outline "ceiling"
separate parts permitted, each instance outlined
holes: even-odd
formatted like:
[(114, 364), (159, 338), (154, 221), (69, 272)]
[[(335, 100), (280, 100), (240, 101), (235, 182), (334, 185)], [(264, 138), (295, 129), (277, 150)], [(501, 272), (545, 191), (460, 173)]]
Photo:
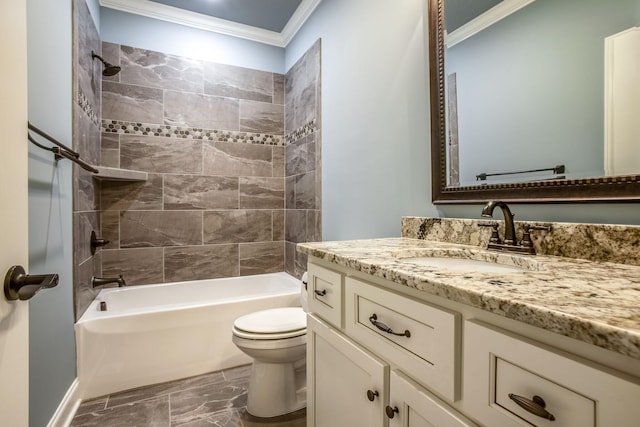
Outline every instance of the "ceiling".
[(300, 4), (302, 0), (192, 0), (188, 1), (180, 0), (152, 0), (152, 1), (201, 14), (272, 31), (281, 32)]
[(285, 47), (317, 6), (321, 0), (100, 0), (101, 6), (193, 27), (205, 30), (234, 36), (281, 47)]

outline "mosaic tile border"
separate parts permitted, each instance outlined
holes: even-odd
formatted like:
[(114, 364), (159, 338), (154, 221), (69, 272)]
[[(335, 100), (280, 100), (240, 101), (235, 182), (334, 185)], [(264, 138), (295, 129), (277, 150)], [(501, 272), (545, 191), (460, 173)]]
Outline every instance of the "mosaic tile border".
[(108, 120), (102, 120), (101, 132), (106, 133), (134, 135), (189, 139), (224, 142), (246, 143), (262, 145), (284, 146), (283, 137), (278, 135), (264, 134), (234, 131), (211, 129), (196, 128), (166, 125), (150, 124), (124, 121)]
[(295, 142), (305, 137), (318, 131), (316, 124), (316, 119), (311, 120), (311, 121), (286, 135), (285, 136), (285, 143), (290, 144)]
[(75, 95), (75, 101), (80, 108), (85, 112), (91, 121), (93, 123), (100, 128), (100, 121), (97, 114), (94, 110), (89, 100), (82, 90), (79, 88)]

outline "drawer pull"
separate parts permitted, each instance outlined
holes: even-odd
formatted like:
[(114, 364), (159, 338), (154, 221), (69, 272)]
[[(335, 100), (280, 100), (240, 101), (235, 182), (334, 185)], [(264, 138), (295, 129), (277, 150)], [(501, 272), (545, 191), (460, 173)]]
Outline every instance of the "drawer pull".
[(380, 330), (393, 335), (410, 337), (411, 335), (410, 331), (406, 329), (403, 333), (394, 332), (392, 328), (381, 322), (377, 321), (377, 316), (374, 312), (369, 318), (369, 321)]
[(508, 397), (521, 407), (527, 411), (535, 415), (551, 421), (555, 421), (555, 417), (545, 409), (546, 403), (541, 397), (537, 396), (533, 396), (533, 400), (517, 395), (509, 393)]
[(327, 292), (326, 289), (322, 289), (324, 290), (314, 290), (314, 293), (319, 296), (325, 296)]
[(379, 391), (367, 390), (367, 397), (369, 401), (373, 402), (378, 395), (379, 397)]
[(395, 414), (400, 412), (399, 411), (398, 408), (394, 406), (393, 409), (391, 406), (387, 405), (385, 409), (385, 412), (388, 418), (390, 419), (394, 418)]

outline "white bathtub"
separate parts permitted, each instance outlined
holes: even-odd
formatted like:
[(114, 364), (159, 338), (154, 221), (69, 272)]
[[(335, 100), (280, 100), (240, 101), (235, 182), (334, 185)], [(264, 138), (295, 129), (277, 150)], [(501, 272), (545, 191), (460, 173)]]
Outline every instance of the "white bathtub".
[[(231, 278), (128, 287), (102, 290), (75, 325), (80, 397), (86, 399), (141, 386), (178, 379), (250, 363), (251, 359), (236, 348), (231, 339), (231, 330), (234, 320), (241, 315), (270, 308), (300, 305), (300, 282), (286, 273), (269, 274)], [(100, 302), (106, 302), (107, 311), (99, 311)]]

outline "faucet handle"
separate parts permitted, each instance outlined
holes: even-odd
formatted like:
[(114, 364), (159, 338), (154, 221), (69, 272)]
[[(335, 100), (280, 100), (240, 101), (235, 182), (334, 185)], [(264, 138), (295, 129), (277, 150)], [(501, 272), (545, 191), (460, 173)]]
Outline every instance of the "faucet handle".
[(526, 248), (533, 248), (533, 243), (530, 236), (530, 231), (534, 230), (551, 231), (551, 226), (540, 226), (536, 225), (524, 224), (523, 227), (523, 235), (521, 240), (520, 245)]
[(479, 228), (480, 227), (492, 227), (492, 232), (489, 241), (489, 243), (501, 244), (501, 240), (498, 233), (498, 227), (499, 227), (498, 223), (484, 222), (478, 223)]

